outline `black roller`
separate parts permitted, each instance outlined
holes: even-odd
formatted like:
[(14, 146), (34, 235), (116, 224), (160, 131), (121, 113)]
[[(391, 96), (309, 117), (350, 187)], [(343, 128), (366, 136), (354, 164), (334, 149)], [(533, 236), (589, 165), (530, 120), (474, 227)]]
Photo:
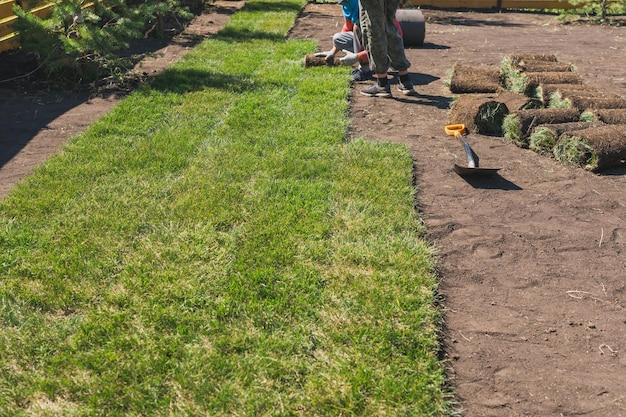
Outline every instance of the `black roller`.
[(425, 21), (421, 9), (398, 9), (396, 13), (396, 17), (402, 29), (403, 33), (404, 47), (422, 46), (424, 44), (425, 32)]

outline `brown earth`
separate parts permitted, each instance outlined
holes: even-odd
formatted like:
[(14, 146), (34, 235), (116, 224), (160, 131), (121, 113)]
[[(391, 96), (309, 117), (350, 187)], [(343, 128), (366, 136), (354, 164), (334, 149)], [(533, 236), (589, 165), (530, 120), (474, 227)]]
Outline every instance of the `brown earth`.
[[(560, 25), (552, 15), (521, 13), (485, 13), (423, 10), (427, 28), (424, 47), (406, 49), (418, 97), (405, 97), (396, 92), (394, 99), (370, 98), (358, 94), (364, 83), (356, 83), (351, 96), (351, 138), (360, 136), (407, 145), (414, 159), (419, 203), (427, 228), (427, 237), (438, 247), (441, 303), (445, 313), (444, 354), (448, 361), (450, 381), (464, 416), (626, 416), (626, 195), (626, 171), (622, 168), (600, 175), (567, 166), (493, 136), (471, 135), (467, 138), (481, 159), (481, 166), (502, 168), (494, 179), (463, 179), (452, 171), (453, 164), (466, 165), (461, 145), (443, 132), (452, 96), (446, 84), (454, 64), (498, 66), (506, 53), (555, 53), (560, 62), (573, 63), (586, 84), (626, 97), (624, 65), (620, 62), (626, 51), (626, 29), (618, 27), (586, 25)], [(341, 18), (338, 6), (309, 4), (292, 32), (292, 37), (320, 39), (321, 50), (330, 47), (332, 34)]]
[[(372, 99), (357, 93), (367, 83), (355, 83), (350, 99), (352, 124), (348, 135), (405, 144), (413, 155), (420, 210), (427, 227), (427, 237), (438, 247), (441, 304), (445, 321), (442, 343), (452, 389), (463, 416), (626, 416), (626, 233), (626, 168), (618, 168), (600, 175), (560, 164), (552, 159), (517, 147), (498, 137), (473, 134), (467, 138), (481, 159), (481, 166), (502, 168), (496, 177), (465, 179), (452, 172), (453, 163), (465, 164), (462, 146), (443, 132), (452, 96), (446, 84), (454, 63), (498, 65), (506, 53), (555, 53), (560, 62), (572, 63), (588, 85), (626, 97), (626, 80), (622, 61), (626, 51), (626, 29), (621, 27), (559, 24), (553, 15), (511, 12), (493, 13), (424, 10), (426, 33), (424, 46), (406, 50), (418, 96), (408, 97), (395, 93), (393, 99)], [(72, 135), (79, 132), (114, 105), (116, 97), (88, 99), (74, 94), (42, 93), (35, 95), (4, 89), (0, 117), (0, 196)], [(342, 26), (339, 5), (310, 3), (305, 7), (289, 37), (319, 39), (321, 50), (330, 47), (332, 34)], [(213, 33), (233, 9), (233, 2), (224, 2), (210, 12), (196, 33)], [(160, 52), (153, 64), (176, 60), (186, 47), (168, 57), (175, 45)]]

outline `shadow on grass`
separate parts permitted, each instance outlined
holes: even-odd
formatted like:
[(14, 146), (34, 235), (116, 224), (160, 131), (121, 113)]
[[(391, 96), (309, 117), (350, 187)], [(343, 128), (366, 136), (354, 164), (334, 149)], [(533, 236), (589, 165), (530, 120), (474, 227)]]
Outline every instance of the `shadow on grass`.
[(253, 79), (245, 75), (235, 75), (192, 69), (182, 69), (170, 68), (165, 71), (150, 84), (151, 89), (164, 92), (171, 92), (181, 94), (202, 90), (208, 88), (214, 88), (237, 93), (242, 93), (259, 89), (261, 86)]
[(268, 40), (276, 42), (285, 41), (285, 36), (281, 34), (263, 31), (252, 30), (242, 27), (238, 28), (228, 27), (219, 32), (215, 39), (221, 41), (234, 43), (247, 41), (255, 39)]
[(245, 74), (228, 74), (195, 69), (182, 69), (170, 68), (157, 77), (149, 84), (148, 88), (155, 91), (179, 94), (183, 94), (206, 89), (216, 89), (239, 94), (266, 89), (278, 89), (286, 87), (282, 83), (273, 81), (260, 81), (255, 78)]
[(242, 10), (247, 11), (277, 12), (300, 12), (301, 8), (297, 3), (289, 2), (266, 2), (258, 1), (260, 2), (246, 3)]

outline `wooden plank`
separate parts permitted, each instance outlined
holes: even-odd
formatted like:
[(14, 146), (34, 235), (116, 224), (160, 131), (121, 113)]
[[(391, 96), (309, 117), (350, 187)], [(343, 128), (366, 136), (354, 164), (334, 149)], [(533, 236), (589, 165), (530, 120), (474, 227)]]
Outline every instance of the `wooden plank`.
[(15, 33), (11, 33), (10, 35), (6, 36), (0, 38), (0, 53), (9, 51), (19, 49), (20, 45), (19, 35)]
[(574, 6), (566, 1), (552, 0), (502, 0), (502, 8), (513, 9), (570, 9), (575, 8), (581, 6)]
[(0, 20), (1, 20), (8, 17), (13, 16), (13, 5), (15, 4), (15, 0), (3, 0), (1, 1), (0, 2)]
[(47, 4), (47, 2), (36, 0), (21, 0), (21, 6), (23, 10), (28, 11)]
[(0, 38), (4, 37), (12, 33), (13, 31), (12, 25), (17, 21), (17, 16), (13, 15), (13, 16), (3, 19), (0, 22)]
[(31, 10), (30, 9), (30, 13), (31, 13), (42, 19), (45, 19), (50, 16), (52, 12), (55, 5), (55, 3), (51, 3), (44, 5)]
[(453, 9), (457, 8), (466, 9), (496, 9), (500, 7), (503, 9), (569, 9), (576, 8), (565, 0), (561, 1), (557, 0), (407, 0), (412, 6), (428, 6), (446, 9)]
[[(50, 16), (55, 5), (55, 3), (49, 3), (42, 6), (40, 6), (34, 9), (30, 10), (30, 14), (31, 13), (43, 19), (44, 19)], [(4, 24), (8, 22), (8, 23), (12, 24), (16, 17), (12, 12), (9, 16), (4, 19), (0, 18), (0, 24)]]
[(415, 6), (428, 6), (440, 8), (458, 8), (481, 9), (488, 9), (497, 7), (497, 0), (409, 0), (409, 4), (410, 3)]

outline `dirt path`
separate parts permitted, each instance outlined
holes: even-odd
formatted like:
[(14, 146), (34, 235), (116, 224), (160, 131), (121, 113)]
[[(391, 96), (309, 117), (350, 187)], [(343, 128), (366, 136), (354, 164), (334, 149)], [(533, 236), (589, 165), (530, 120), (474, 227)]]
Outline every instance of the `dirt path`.
[[(624, 168), (603, 176), (572, 168), (504, 142), (502, 138), (474, 135), (469, 137), (484, 166), (501, 166), (500, 176), (494, 180), (465, 181), (451, 170), (453, 163), (465, 164), (462, 147), (443, 133), (452, 96), (445, 84), (454, 63), (498, 65), (505, 54), (537, 52), (556, 54), (560, 61), (575, 64), (585, 83), (626, 97), (625, 72), (619, 58), (626, 53), (626, 28), (557, 25), (553, 16), (522, 13), (466, 13), (425, 11), (426, 29), (425, 46), (407, 50), (419, 96), (407, 98), (395, 93), (394, 99), (372, 99), (357, 94), (362, 85), (356, 85), (352, 95), (352, 135), (407, 144), (415, 160), (419, 202), (428, 230), (428, 238), (439, 247), (442, 305), (445, 310), (444, 350), (450, 367), (449, 374), (464, 416), (626, 416), (626, 222), (626, 179)], [(291, 36), (320, 39), (322, 49), (327, 48), (341, 11), (335, 5), (308, 5)]]
[[(495, 181), (467, 182), (452, 172), (453, 162), (463, 163), (463, 150), (443, 132), (452, 96), (444, 84), (454, 63), (498, 65), (504, 54), (519, 52), (554, 52), (562, 62), (574, 63), (587, 84), (626, 97), (626, 80), (622, 62), (626, 49), (626, 28), (556, 25), (552, 16), (521, 13), (465, 13), (426, 11), (426, 45), (407, 50), (419, 96), (375, 100), (357, 94), (362, 85), (357, 83), (351, 99), (352, 125), (350, 135), (406, 144), (414, 156), (420, 207), (428, 228), (428, 238), (439, 247), (442, 307), (445, 313), (444, 352), (448, 361), (450, 379), (464, 416), (626, 416), (626, 254), (626, 177), (624, 168), (602, 176), (563, 166), (552, 160), (518, 148), (496, 137), (473, 135), (469, 138), (484, 165), (503, 167)], [(118, 97), (94, 98), (43, 93), (31, 95), (0, 89), (0, 197), (71, 136), (79, 132), (115, 105)], [(217, 31), (242, 2), (225, 1), (199, 18), (191, 36), (158, 51), (155, 61), (145, 62), (141, 70), (152, 74), (180, 57), (198, 38)], [(330, 46), (332, 34), (341, 26), (339, 5), (307, 4), (290, 37), (319, 39), (322, 49)]]

